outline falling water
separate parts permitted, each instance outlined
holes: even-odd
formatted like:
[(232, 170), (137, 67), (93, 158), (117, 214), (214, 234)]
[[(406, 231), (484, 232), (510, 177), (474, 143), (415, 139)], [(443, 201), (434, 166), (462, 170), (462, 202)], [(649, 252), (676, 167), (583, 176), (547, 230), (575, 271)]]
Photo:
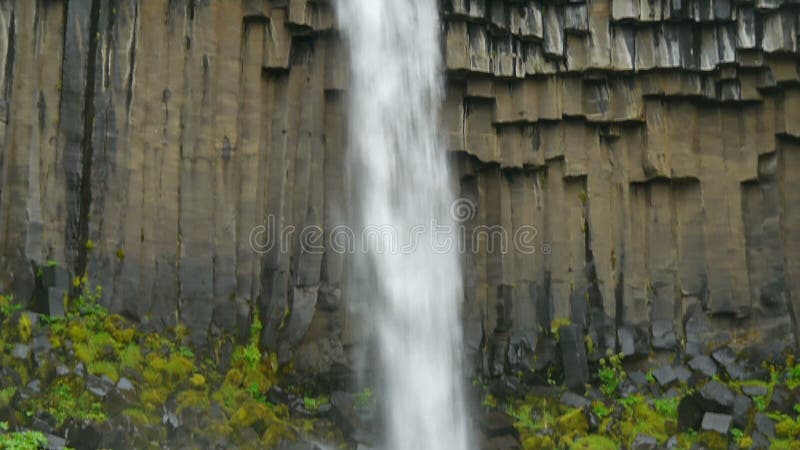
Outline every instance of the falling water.
[(386, 421), (386, 447), (398, 450), (467, 449), (467, 442), (459, 359), (461, 334), (458, 311), (461, 294), (461, 272), (449, 210), (453, 200), (444, 149), (437, 136), (438, 111), (442, 98), (440, 27), (436, 0), (336, 0), (339, 23), (349, 45), (351, 65), (351, 79), (349, 111), (351, 159), (356, 186), (357, 221), (363, 225), (391, 227), (392, 233), (381, 233), (366, 252), (357, 255), (361, 265), (369, 268), (375, 290), (370, 289), (371, 319), (375, 330)]

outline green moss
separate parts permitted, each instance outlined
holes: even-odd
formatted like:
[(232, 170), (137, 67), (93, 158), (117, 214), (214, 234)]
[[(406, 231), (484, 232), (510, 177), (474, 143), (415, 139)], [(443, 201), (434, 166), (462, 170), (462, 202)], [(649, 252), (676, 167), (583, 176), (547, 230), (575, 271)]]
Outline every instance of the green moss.
[(32, 325), (29, 316), (26, 314), (21, 314), (18, 319), (17, 324), (17, 331), (20, 342), (29, 342), (31, 337), (32, 329)]
[(522, 443), (524, 450), (551, 450), (555, 448), (555, 444), (552, 436), (548, 435), (533, 435), (524, 439)]
[(698, 441), (702, 443), (710, 450), (724, 450), (728, 449), (729, 444), (728, 437), (714, 432), (703, 432), (699, 434)]
[(570, 448), (570, 450), (620, 450), (621, 445), (606, 437), (598, 435), (591, 435), (593, 436), (588, 436), (578, 439)]
[(119, 353), (120, 365), (121, 368), (137, 368), (141, 365), (142, 361), (142, 357), (141, 350), (136, 344), (129, 344)]
[(147, 413), (139, 409), (133, 408), (128, 408), (123, 411), (122, 415), (129, 418), (134, 424), (140, 427), (146, 427), (151, 426), (158, 423), (157, 417), (153, 415)]
[(800, 450), (800, 441), (785, 439), (777, 439), (770, 442), (770, 450)]
[(90, 374), (98, 376), (105, 375), (116, 383), (120, 377), (117, 368), (116, 364), (103, 360), (98, 361), (94, 361), (88, 364), (87, 369)]
[(144, 379), (148, 386), (158, 386), (163, 382), (163, 378), (161, 372), (156, 370), (152, 368), (145, 368), (142, 373)]
[(10, 403), (14, 395), (16, 394), (17, 388), (13, 386), (10, 386), (0, 390), (0, 409), (7, 407)]
[(205, 386), (206, 382), (206, 380), (204, 376), (198, 373), (195, 373), (189, 380), (190, 384), (194, 387), (197, 388), (201, 388)]
[(150, 411), (155, 410), (165, 404), (169, 393), (165, 388), (159, 387), (144, 389), (139, 397), (143, 405)]
[(588, 422), (582, 409), (574, 409), (566, 413), (556, 419), (556, 429), (562, 446), (571, 447), (575, 440), (580, 437), (585, 435), (588, 431)]
[(775, 430), (778, 437), (796, 439), (800, 438), (800, 420), (796, 420), (786, 415), (782, 415), (777, 418), (778, 420), (775, 426)]
[(660, 442), (665, 442), (671, 434), (677, 433), (677, 424), (672, 420), (666, 418), (652, 409), (644, 403), (638, 403), (631, 407), (627, 412), (628, 416), (625, 420), (618, 424), (618, 432), (620, 437), (626, 445), (630, 445), (639, 434), (645, 434), (653, 437)]
[(207, 392), (195, 390), (186, 390), (179, 393), (176, 398), (178, 406), (177, 410), (179, 413), (188, 408), (197, 408), (205, 410), (209, 407), (210, 401)]
[(88, 345), (84, 343), (77, 343), (73, 346), (75, 357), (85, 365), (91, 364), (95, 357), (95, 352), (93, 348)]
[(164, 371), (174, 380), (186, 379), (191, 373), (195, 371), (195, 366), (193, 361), (180, 354), (172, 354), (167, 362), (166, 366), (164, 367)]
[(245, 402), (234, 412), (229, 421), (230, 426), (234, 428), (246, 428), (251, 426), (255, 423), (266, 419), (270, 416), (270, 412), (265, 404), (252, 400)]
[(160, 372), (166, 371), (167, 364), (167, 360), (158, 354), (153, 352), (146, 355), (146, 363), (150, 369)]

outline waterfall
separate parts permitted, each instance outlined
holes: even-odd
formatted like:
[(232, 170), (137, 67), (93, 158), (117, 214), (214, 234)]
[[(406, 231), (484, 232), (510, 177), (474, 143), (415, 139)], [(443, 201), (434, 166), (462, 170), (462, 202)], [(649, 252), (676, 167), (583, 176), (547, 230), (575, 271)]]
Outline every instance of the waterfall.
[(360, 290), (370, 303), (370, 320), (374, 333), (385, 419), (385, 446), (393, 450), (462, 450), (468, 447), (460, 366), (461, 337), (459, 306), (462, 295), (462, 277), (453, 221), (449, 213), (453, 199), (445, 152), (438, 135), (438, 113), (442, 98), (443, 73), (437, 0), (336, 0), (338, 22), (348, 45), (351, 64), (351, 80), (349, 93), (350, 165), (353, 172), (357, 223), (379, 231), (364, 238), (367, 249), (355, 253), (356, 263), (369, 269), (370, 288)]

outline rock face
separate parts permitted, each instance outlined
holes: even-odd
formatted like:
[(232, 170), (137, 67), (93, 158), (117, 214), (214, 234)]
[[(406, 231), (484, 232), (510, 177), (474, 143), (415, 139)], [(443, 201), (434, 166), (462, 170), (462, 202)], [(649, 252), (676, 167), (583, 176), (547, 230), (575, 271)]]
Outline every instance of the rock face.
[[(477, 244), (464, 253), (466, 341), (480, 354), (474, 361), (513, 359), (486, 356), (490, 333), (501, 336), (520, 361), (554, 320), (570, 320), (594, 344), (589, 359), (611, 349), (629, 354), (682, 347), (696, 355), (747, 332), (789, 340), (798, 330), (792, 319), (800, 309), (800, 176), (800, 108), (797, 3), (760, 1), (574, 0), (569, 2), (445, 0), (443, 6), (447, 98), (441, 116), (461, 196), (472, 209), (462, 225)], [(52, 260), (103, 285), (108, 307), (160, 325), (185, 324), (199, 343), (210, 333), (245, 330), (255, 304), (264, 324), (262, 343), (289, 358), (302, 349), (324, 352), (329, 366), (342, 362), (360, 315), (347, 311), (347, 257), (327, 239), (346, 219), (347, 179), (359, 175), (344, 166), (347, 58), (328, 2), (305, 0), (82, 0), (54, 1), (2, 0), (0, 8), (0, 286), (22, 300), (33, 297), (37, 269)]]

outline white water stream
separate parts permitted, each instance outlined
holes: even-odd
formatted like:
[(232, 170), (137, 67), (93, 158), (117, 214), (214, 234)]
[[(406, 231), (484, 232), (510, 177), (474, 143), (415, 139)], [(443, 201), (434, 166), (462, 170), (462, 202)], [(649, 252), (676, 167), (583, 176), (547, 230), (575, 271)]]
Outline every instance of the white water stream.
[[(356, 220), (363, 225), (392, 228), (392, 233), (382, 233), (366, 252), (356, 252), (357, 263), (369, 268), (374, 286), (369, 299), (381, 376), (380, 386), (386, 421), (385, 446), (393, 450), (462, 450), (468, 447), (460, 364), (461, 336), (459, 309), (462, 294), (460, 265), (453, 228), (434, 239), (431, 227), (453, 226), (449, 211), (453, 198), (444, 148), (438, 137), (438, 112), (442, 99), (443, 72), (440, 47), (440, 24), (436, 0), (335, 0), (339, 25), (348, 43), (351, 65), (348, 117), (350, 125), (350, 165), (354, 168), (357, 214)], [(391, 236), (400, 237), (400, 243), (415, 242), (411, 249), (398, 248)], [(451, 249), (442, 248), (447, 236), (451, 239)]]

